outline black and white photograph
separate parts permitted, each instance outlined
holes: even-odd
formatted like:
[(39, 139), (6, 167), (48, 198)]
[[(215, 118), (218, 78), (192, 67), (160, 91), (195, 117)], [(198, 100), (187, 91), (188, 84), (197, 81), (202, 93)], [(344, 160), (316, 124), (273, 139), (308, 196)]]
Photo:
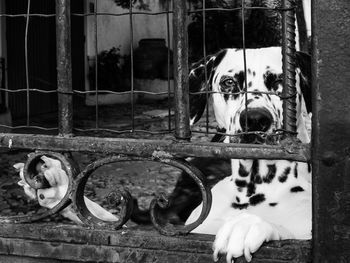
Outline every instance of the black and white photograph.
[(350, 2), (346, 0), (0, 0), (0, 263), (247, 263), (350, 263)]

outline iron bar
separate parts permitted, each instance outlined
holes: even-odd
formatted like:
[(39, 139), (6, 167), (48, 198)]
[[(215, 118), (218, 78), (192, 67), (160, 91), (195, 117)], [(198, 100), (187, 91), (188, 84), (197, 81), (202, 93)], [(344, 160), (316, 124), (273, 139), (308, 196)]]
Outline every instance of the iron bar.
[[(203, 8), (202, 15), (202, 33), (203, 49), (203, 53), (204, 65), (208, 64), (207, 63), (206, 43), (206, 0), (203, 0), (202, 3)], [(209, 88), (207, 67), (205, 65), (204, 70), (205, 81), (206, 89), (205, 87), (206, 99), (207, 103), (206, 104), (206, 131), (208, 134), (209, 130)]]
[(311, 63), (312, 69), (312, 178), (313, 205), (312, 246), (312, 262), (324, 263), (329, 262), (350, 262), (350, 255), (349, 251), (350, 245), (350, 229), (349, 225), (350, 213), (350, 95), (349, 83), (350, 77), (349, 65), (350, 61), (350, 52), (349, 47), (350, 31), (348, 26), (350, 21), (350, 1), (324, 1), (312, 0), (312, 59)]
[(165, 152), (178, 157), (212, 157), (233, 159), (238, 158), (254, 159), (254, 158), (295, 160), (296, 161), (306, 162), (310, 160), (310, 150), (308, 144), (282, 144), (277, 146), (261, 145), (237, 144), (209, 143), (192, 143), (184, 141), (154, 140), (129, 139), (111, 138), (85, 137), (78, 136), (74, 137), (65, 137), (46, 135), (16, 134), (7, 134), (3, 133), (0, 137), (0, 147), (12, 148), (46, 150), (67, 152), (71, 151), (127, 154), (142, 156), (151, 156), (157, 152)]
[(244, 72), (244, 89), (245, 109), (246, 110), (245, 117), (245, 126), (244, 128), (246, 133), (248, 130), (248, 97), (247, 86), (248, 88), (247, 81), (247, 67), (246, 52), (246, 48), (245, 29), (245, 0), (241, 0), (241, 8), (242, 32), (242, 44), (243, 52)]
[(297, 1), (296, 4), (296, 17), (298, 29), (299, 41), (299, 47), (300, 51), (302, 51), (308, 53), (309, 51), (308, 37), (307, 32), (307, 28), (305, 18), (304, 8), (303, 5), (303, 1)]
[(188, 46), (187, 23), (187, 11), (186, 0), (179, 0), (177, 1), (173, 1), (173, 9), (174, 13), (173, 18), (174, 52), (174, 82), (175, 104), (175, 138), (183, 140), (187, 140), (191, 139), (189, 105), (189, 100), (188, 59)]
[(170, 9), (169, 11), (170, 6), (169, 1), (167, 1), (166, 6), (166, 11), (167, 9), (166, 16), (167, 36), (168, 47), (167, 52), (167, 72), (168, 96), (168, 129), (170, 133), (171, 131), (171, 101), (171, 95), (173, 94), (171, 91), (171, 87), (170, 80), (172, 67), (171, 66), (171, 60), (170, 45), (171, 41), (170, 32), (170, 16), (169, 18)]
[(295, 54), (296, 50), (295, 45), (296, 45), (295, 38), (295, 9), (292, 8), (295, 6), (295, 0), (282, 0), (282, 8), (286, 10), (282, 12), (282, 51), (283, 59), (282, 57), (283, 69), (283, 97), (290, 97), (283, 101), (283, 115), (284, 129), (292, 132), (296, 132), (296, 76), (295, 67), (296, 61)]
[(24, 45), (25, 51), (25, 66), (26, 90), (27, 88), (26, 95), (26, 125), (29, 126), (30, 124), (30, 93), (29, 88), (30, 90), (29, 75), (28, 55), (28, 37), (29, 23), (30, 17), (29, 17), (31, 5), (31, 1), (29, 0), (28, 1), (27, 8), (27, 12), (25, 28), (25, 47)]
[(58, 102), (58, 108), (59, 134), (63, 136), (68, 136), (72, 135), (73, 121), (72, 75), (71, 41), (71, 32), (70, 9), (70, 0), (56, 0), (56, 30), (57, 52), (57, 80)]
[(95, 77), (95, 128), (97, 129), (99, 126), (99, 112), (98, 95), (99, 97), (98, 88), (98, 69), (99, 65), (98, 54), (98, 18), (97, 14), (98, 8), (98, 4), (97, 0), (95, 0), (94, 3), (94, 37), (95, 59), (95, 73), (94, 71)]
[(133, 132), (135, 129), (135, 113), (134, 102), (135, 104), (134, 95), (134, 42), (134, 33), (133, 14), (133, 1), (130, 1), (129, 10), (129, 15), (130, 35), (130, 79), (131, 91), (130, 95), (131, 109), (131, 131)]

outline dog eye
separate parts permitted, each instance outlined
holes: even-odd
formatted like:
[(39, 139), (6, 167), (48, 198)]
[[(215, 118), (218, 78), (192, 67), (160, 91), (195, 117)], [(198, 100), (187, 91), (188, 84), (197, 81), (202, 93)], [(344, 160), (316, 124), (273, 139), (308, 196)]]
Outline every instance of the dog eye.
[(227, 79), (223, 81), (222, 82), (221, 84), (227, 87), (231, 87), (234, 86), (235, 82), (234, 80), (230, 78), (231, 79)]

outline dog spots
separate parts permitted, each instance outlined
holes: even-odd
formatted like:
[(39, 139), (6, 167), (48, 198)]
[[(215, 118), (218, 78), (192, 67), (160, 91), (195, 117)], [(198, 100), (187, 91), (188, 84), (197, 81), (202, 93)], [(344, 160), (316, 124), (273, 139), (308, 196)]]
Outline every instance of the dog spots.
[(253, 162), (251, 172), (251, 182), (255, 183), (260, 184), (262, 183), (262, 179), (259, 173), (259, 161), (257, 160), (253, 160)]
[(243, 180), (236, 179), (235, 182), (235, 183), (237, 187), (246, 187), (247, 185), (247, 181)]
[(280, 175), (278, 179), (279, 181), (279, 182), (283, 183), (286, 182), (287, 178), (288, 179), (289, 172), (290, 174), (291, 169), (290, 167), (286, 167), (282, 174), (283, 175)]
[(253, 195), (255, 193), (256, 189), (256, 184), (261, 184), (262, 182), (261, 175), (260, 177), (259, 170), (259, 161), (257, 160), (253, 160), (252, 166), (251, 170), (250, 181), (247, 186), (247, 195), (248, 197)]
[(251, 88), (252, 87), (252, 83), (251, 80), (248, 84), (248, 88)]
[(275, 177), (276, 173), (276, 169), (277, 169), (275, 164), (271, 164), (273, 165), (267, 165), (268, 169), (267, 175), (264, 177), (263, 181), (266, 183), (271, 183), (272, 181)]
[(279, 203), (269, 203), (269, 206), (274, 207)]
[(243, 85), (245, 80), (245, 76), (243, 71), (239, 71), (241, 72), (235, 74), (234, 77), (238, 82), (239, 86), (242, 89), (240, 90), (244, 90), (244, 85)]
[(241, 177), (246, 177), (250, 174), (249, 173), (242, 164), (240, 161), (239, 165), (239, 169), (238, 172)]
[(241, 209), (245, 209), (250, 205), (248, 203), (240, 204), (236, 203), (232, 203), (232, 206), (233, 208), (243, 210)]
[(308, 169), (308, 173), (310, 173), (312, 169), (311, 164), (310, 162), (307, 162)]
[(290, 189), (290, 190), (292, 193), (303, 192), (304, 190), (301, 186), (297, 186)]
[(249, 184), (248, 182), (247, 191), (247, 197), (251, 196), (255, 193), (256, 189), (256, 185), (254, 183), (250, 182)]
[(265, 201), (266, 199), (264, 194), (257, 194), (255, 195), (250, 197), (249, 199), (249, 203), (253, 206), (257, 205)]
[(252, 99), (248, 99), (247, 101), (247, 105), (248, 105), (255, 100)]
[(236, 201), (239, 203), (240, 203), (240, 199), (237, 195), (236, 197)]
[(298, 178), (298, 164), (296, 161), (294, 169), (294, 174), (295, 178)]
[(263, 76), (265, 85), (268, 90), (271, 91), (271, 90), (276, 91), (278, 89), (279, 85), (278, 85), (281, 81), (281, 75), (276, 74), (271, 72), (272, 71), (267, 70), (265, 74)]

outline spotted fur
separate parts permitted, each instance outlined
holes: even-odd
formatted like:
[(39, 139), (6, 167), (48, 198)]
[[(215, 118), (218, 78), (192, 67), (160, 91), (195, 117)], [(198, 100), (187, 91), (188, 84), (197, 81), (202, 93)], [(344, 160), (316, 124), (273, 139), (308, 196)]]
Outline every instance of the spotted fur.
[[(262, 243), (269, 240), (293, 238), (300, 239), (306, 239), (311, 237), (311, 170), (309, 164), (283, 160), (267, 160), (233, 159), (231, 163), (232, 175), (224, 179), (212, 188), (213, 202), (211, 210), (207, 218), (194, 232), (216, 234), (214, 245), (214, 258), (221, 253), (227, 253), (228, 263), (233, 258), (245, 255), (246, 259), (250, 260), (252, 254), (260, 247)], [(190, 82), (191, 124), (196, 123), (200, 118), (207, 102), (207, 94), (194, 94), (199, 91), (211, 90), (211, 98), (215, 116), (221, 130), (225, 130), (228, 135), (236, 135), (244, 131), (255, 131), (273, 134), (277, 130), (282, 128), (283, 120), (283, 103), (280, 97), (282, 93), (282, 54), (280, 46), (271, 48), (251, 49), (246, 49), (246, 73), (244, 72), (243, 55), (243, 50), (227, 49), (207, 58), (192, 69), (189, 76)], [(305, 123), (311, 111), (310, 98), (310, 57), (303, 53), (297, 53), (297, 112), (298, 138), (307, 144), (310, 140)], [(238, 136), (225, 136), (223, 142), (262, 143), (255, 138), (242, 134)], [(188, 219), (187, 223), (194, 222), (202, 209), (199, 205)]]

